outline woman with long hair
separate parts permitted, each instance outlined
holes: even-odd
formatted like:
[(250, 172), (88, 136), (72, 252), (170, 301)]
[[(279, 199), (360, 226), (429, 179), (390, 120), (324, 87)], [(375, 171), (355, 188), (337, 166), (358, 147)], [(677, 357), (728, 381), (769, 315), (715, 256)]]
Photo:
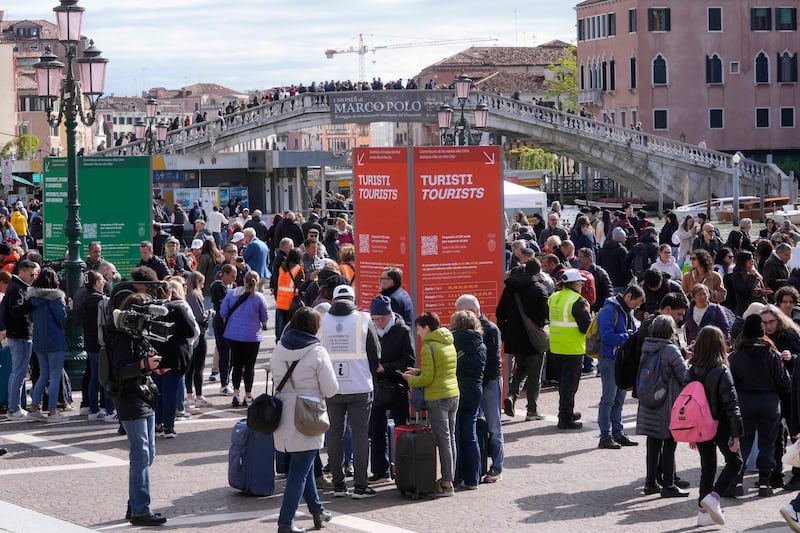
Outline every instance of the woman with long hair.
[(233, 264), (225, 264), (217, 274), (217, 278), (212, 284), (210, 289), (215, 315), (212, 321), (218, 358), (218, 373), (222, 395), (230, 395), (234, 392), (229, 383), (230, 377), (230, 342), (224, 336), (225, 322), (220, 314), (222, 303), (229, 291), (236, 287), (236, 282), (238, 270)]
[(765, 222), (765, 228), (760, 231), (758, 236), (762, 239), (769, 240), (775, 232), (779, 229), (776, 222), (774, 218), (768, 216)]
[(673, 256), (677, 256), (678, 246), (673, 243), (673, 235), (679, 228), (679, 223), (676, 215), (671, 210), (663, 214), (664, 225), (659, 234), (659, 241), (662, 245), (666, 244), (670, 245)]
[(729, 338), (731, 325), (728, 318), (727, 314), (720, 305), (709, 302), (709, 290), (705, 285), (699, 284), (693, 287), (690, 294), (691, 300), (689, 307), (686, 313), (685, 326), (686, 341), (689, 345), (696, 340), (699, 330), (708, 325), (715, 326), (722, 330), (726, 338)]
[(421, 363), (420, 368), (410, 368), (402, 375), (411, 387), (424, 388), (424, 396), (427, 407), (429, 422), (432, 428), (438, 449), (441, 466), (442, 477), (437, 484), (437, 493), (441, 496), (453, 496), (456, 458), (456, 417), (459, 401), (459, 390), (456, 372), (457, 364), (457, 352), (454, 344), (453, 335), (447, 328), (441, 327), (438, 315), (432, 312), (424, 312), (415, 319), (416, 333), (423, 338), (418, 359)]
[(748, 251), (740, 251), (737, 254), (734, 268), (730, 276), (730, 284), (734, 291), (734, 298), (735, 306), (734, 311), (736, 316), (741, 316), (748, 307), (754, 302), (765, 303), (763, 279), (759, 271), (755, 268), (753, 254)]
[[(727, 343), (721, 329), (708, 325), (700, 330), (691, 359), (691, 367), (689, 373), (689, 381), (700, 381), (703, 385), (712, 416), (718, 423), (717, 431), (713, 439), (704, 442), (690, 443), (690, 447), (700, 453), (701, 469), (698, 504), (700, 508), (698, 514), (698, 526), (726, 523), (720, 506), (720, 495), (724, 493), (736, 479), (743, 462), (739, 452), (739, 440), (743, 433), (743, 424), (736, 390), (727, 360)], [(717, 466), (717, 452), (718, 448), (724, 457), (725, 465), (722, 471), (715, 481)]]
[[(299, 395), (322, 399), (334, 396), (338, 390), (338, 382), (328, 353), (316, 336), (320, 327), (321, 315), (313, 309), (307, 307), (301, 309), (293, 316), (272, 355), (270, 363), (274, 381), (279, 383), (293, 363), (297, 364), (286, 387), (277, 395), (283, 403), (283, 413), (294, 413), (296, 400)], [(305, 499), (316, 529), (320, 529), (324, 523), (331, 519), (331, 513), (324, 509), (318, 495), (313, 466), (319, 450), (324, 444), (324, 434), (309, 436), (299, 432), (294, 423), (294, 417), (284, 415), (274, 433), (275, 449), (287, 454), (289, 463), (278, 523), (279, 533), (291, 533), (297, 531), (293, 523), (301, 496)]]
[(0, 213), (0, 232), (2, 237), (1, 241), (9, 243), (12, 246), (21, 244), (20, 238), (17, 233), (13, 226), (10, 222), (6, 214)]
[(225, 258), (218, 248), (215, 242), (211, 239), (207, 239), (203, 241), (197, 264), (195, 271), (203, 275), (204, 283), (202, 291), (205, 307), (210, 308), (212, 304), (210, 294), (210, 286), (214, 279), (214, 270), (217, 265), (225, 262)]
[[(692, 246), (697, 234), (699, 228), (694, 219), (691, 215), (687, 215), (679, 226), (678, 241), (678, 253), (677, 262), (682, 268), (692, 251)], [(673, 244), (675, 241), (673, 237)]]
[(599, 246), (602, 247), (608, 236), (608, 232), (610, 231), (611, 223), (611, 212), (606, 209), (601, 211), (600, 219), (597, 223), (595, 230), (595, 237)]
[(761, 239), (756, 246), (756, 267), (759, 272), (763, 272), (765, 263), (773, 253), (775, 246), (770, 239)]
[(207, 351), (206, 331), (208, 330), (210, 313), (206, 309), (203, 302), (202, 289), (205, 283), (205, 277), (199, 272), (195, 271), (190, 274), (186, 281), (187, 288), (186, 300), (200, 329), (200, 333), (195, 342), (192, 349), (192, 357), (185, 376), (185, 383), (187, 394), (187, 402), (196, 408), (212, 406), (203, 395), (203, 374)]
[(721, 303), (725, 301), (727, 295), (727, 291), (724, 286), (722, 276), (713, 270), (712, 258), (706, 250), (698, 249), (692, 252), (690, 257), (692, 264), (692, 268), (684, 274), (682, 281), (682, 287), (685, 293), (690, 294), (693, 287), (698, 284), (702, 284), (708, 287), (710, 294), (710, 301), (714, 303)]
[(335, 220), (335, 225), (337, 232), (337, 237), (340, 244), (354, 244), (354, 239), (352, 227), (348, 224), (346, 219), (338, 216)]
[(302, 260), (302, 255), (299, 248), (293, 248), (288, 251), (284, 260), (278, 271), (278, 278), (276, 296), (275, 295), (276, 305), (275, 332), (276, 340), (279, 340), (285, 325), (289, 322), (290, 318), (289, 313), (294, 295), (299, 294), (299, 290), (305, 279), (305, 275)]
[[(266, 327), (268, 318), (266, 299), (257, 288), (261, 277), (253, 270), (245, 275), (245, 285), (228, 292), (221, 306), (220, 314), (227, 322), (223, 336), (230, 341), (233, 393), (232, 406), (248, 406), (252, 401), (252, 390), (254, 378), (254, 369), (261, 341), (263, 340), (263, 331)], [(240, 400), (240, 386), (244, 379), (245, 397)]]

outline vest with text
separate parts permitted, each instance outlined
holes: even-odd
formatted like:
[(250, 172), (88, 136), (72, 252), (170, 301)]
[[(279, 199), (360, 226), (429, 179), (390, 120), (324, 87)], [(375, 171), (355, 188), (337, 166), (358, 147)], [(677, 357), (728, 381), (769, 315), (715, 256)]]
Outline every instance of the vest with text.
[(373, 381), (366, 349), (368, 330), (370, 318), (368, 314), (359, 311), (355, 311), (348, 315), (339, 316), (328, 313), (323, 316), (320, 333), (322, 344), (328, 351), (339, 385), (338, 394), (355, 394), (373, 391)]

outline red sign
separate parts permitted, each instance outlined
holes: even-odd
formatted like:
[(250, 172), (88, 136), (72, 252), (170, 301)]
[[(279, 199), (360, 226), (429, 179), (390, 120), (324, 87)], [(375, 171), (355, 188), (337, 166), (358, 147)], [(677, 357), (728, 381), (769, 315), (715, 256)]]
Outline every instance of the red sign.
[(498, 146), (475, 146), (471, 147), (418, 147), (414, 149), (414, 227), (416, 243), (416, 312), (430, 311), (437, 312), (443, 324), (448, 326), (456, 298), (467, 293), (478, 297), (483, 312), (494, 322), (496, 306), (502, 289), (504, 241), (502, 233), (503, 184), (500, 150)]
[(408, 154), (406, 148), (356, 148), (354, 152), (353, 169), (356, 245), (356, 290), (358, 305), (363, 309), (369, 309), (370, 300), (380, 293), (379, 278), (384, 268), (390, 266), (400, 268), (404, 273), (404, 281), (412, 279), (410, 271), (408, 168)]

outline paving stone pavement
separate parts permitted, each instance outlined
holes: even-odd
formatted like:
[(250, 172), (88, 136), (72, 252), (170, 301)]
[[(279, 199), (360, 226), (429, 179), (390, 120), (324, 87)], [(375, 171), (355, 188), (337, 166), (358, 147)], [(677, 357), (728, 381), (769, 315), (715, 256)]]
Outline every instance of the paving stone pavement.
[[(504, 417), (505, 465), (502, 482), (455, 494), (455, 498), (413, 501), (401, 497), (391, 482), (374, 485), (380, 494), (372, 500), (333, 499), (331, 493), (323, 494), (323, 501), (336, 517), (325, 528), (332, 533), (360, 531), (398, 533), (408, 532), (605, 531), (672, 532), (695, 529), (699, 459), (686, 445), (679, 445), (677, 455), (678, 474), (692, 484), (690, 499), (666, 499), (642, 495), (645, 449), (643, 437), (632, 437), (642, 445), (618, 450), (597, 450), (598, 432), (595, 422), (600, 391), (600, 378), (582, 379), (575, 404), (586, 424), (582, 431), (566, 432), (556, 430), (557, 390), (544, 388), (538, 405), (546, 420), (524, 422), (524, 398), (517, 403), (517, 418)], [(35, 513), (93, 530), (110, 531), (132, 528), (123, 519), (127, 495), (127, 451), (125, 439), (117, 435), (115, 425), (92, 422), (73, 414), (67, 422), (52, 424), (7, 421), (0, 423), (0, 445), (10, 450), (0, 461), (0, 531), (36, 531), (40, 533), (67, 530)], [(157, 457), (151, 471), (152, 506), (169, 518), (166, 529), (178, 531), (240, 532), (275, 530), (284, 481), (277, 479), (275, 495), (258, 499), (243, 496), (227, 485), (227, 453), (232, 425), (244, 415), (244, 410), (229, 407), (230, 398), (218, 395), (219, 384), (207, 383), (206, 395), (216, 405), (190, 420), (177, 423), (178, 439), (157, 441)], [(795, 495), (780, 491), (771, 498), (758, 498), (752, 488), (745, 497), (735, 500), (723, 499), (728, 531), (789, 531), (777, 511)], [(623, 408), (627, 434), (635, 435), (636, 402), (629, 399)], [(264, 342), (258, 365), (266, 365), (272, 341)], [(308, 513), (298, 515), (297, 525), (312, 527)], [(264, 372), (258, 374), (254, 391), (264, 391)], [(753, 487), (752, 474), (746, 480), (746, 486)], [(700, 531), (721, 529), (715, 526)]]

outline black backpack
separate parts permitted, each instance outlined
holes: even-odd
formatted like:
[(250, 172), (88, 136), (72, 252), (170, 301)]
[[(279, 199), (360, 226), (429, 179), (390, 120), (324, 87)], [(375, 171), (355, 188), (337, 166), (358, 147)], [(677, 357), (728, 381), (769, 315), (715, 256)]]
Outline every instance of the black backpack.
[(652, 353), (643, 353), (641, 356), (636, 385), (637, 395), (640, 405), (646, 408), (659, 408), (665, 401), (667, 396), (668, 388), (662, 376), (660, 351)]
[(638, 392), (636, 388), (641, 354), (639, 343), (637, 341), (637, 334), (632, 334), (623, 343), (615, 349), (615, 382), (618, 388), (624, 390), (632, 390), (632, 397), (638, 397)]

